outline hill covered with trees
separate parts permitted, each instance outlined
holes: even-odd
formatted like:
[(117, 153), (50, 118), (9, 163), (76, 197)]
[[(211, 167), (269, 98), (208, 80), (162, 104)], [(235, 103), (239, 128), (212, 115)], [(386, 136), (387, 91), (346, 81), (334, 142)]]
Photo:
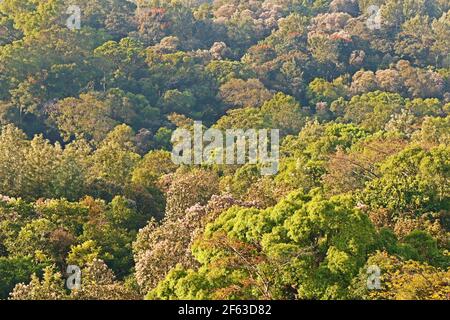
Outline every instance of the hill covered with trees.
[[(0, 9), (0, 299), (450, 299), (450, 4), (448, 0), (219, 0), (1, 0)], [(171, 160), (172, 134), (178, 128), (192, 130), (194, 121), (201, 121), (207, 129), (280, 129), (279, 173), (262, 176), (258, 164), (230, 165), (221, 164), (177, 165)], [(81, 287), (69, 291), (66, 281), (68, 264), (81, 268)]]

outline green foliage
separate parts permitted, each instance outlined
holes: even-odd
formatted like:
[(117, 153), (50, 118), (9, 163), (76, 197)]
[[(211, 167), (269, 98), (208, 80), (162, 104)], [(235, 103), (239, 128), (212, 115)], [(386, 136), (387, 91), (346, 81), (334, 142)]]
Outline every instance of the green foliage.
[(346, 296), (345, 290), (364, 262), (374, 243), (375, 232), (367, 216), (357, 210), (349, 197), (339, 197), (326, 200), (317, 197), (311, 198), (295, 192), (274, 207), (264, 210), (232, 208), (225, 212), (213, 223), (207, 226), (203, 236), (193, 247), (194, 256), (202, 265), (197, 272), (191, 271), (174, 270), (148, 296), (166, 299), (233, 298), (307, 298), (311, 299), (342, 298)]
[[(259, 1), (237, 0), (192, 1), (146, 0), (0, 0), (0, 298), (28, 299), (240, 299), (448, 299), (448, 259), (450, 227), (449, 213), (450, 7), (447, 0), (291, 0)], [(261, 175), (259, 164), (219, 165), (204, 164), (180, 166), (171, 161), (171, 134), (178, 128), (191, 130), (194, 121), (202, 121), (205, 129), (280, 129), (279, 171), (270, 177)], [(82, 289), (69, 292), (64, 286), (67, 264), (79, 265), (84, 277)], [(381, 269), (382, 290), (370, 291), (367, 287), (367, 268), (375, 265)], [(81, 25), (78, 30), (67, 27), (70, 5), (81, 7)], [(380, 25), (367, 10), (372, 4), (379, 6)]]
[(21, 283), (27, 282), (31, 279), (31, 275), (35, 273), (43, 267), (33, 262), (32, 258), (26, 257), (0, 257), (0, 299), (6, 299), (16, 284)]
[(362, 195), (364, 202), (373, 206), (377, 206), (387, 208), (392, 210), (398, 214), (409, 211), (417, 215), (429, 211), (449, 210), (449, 204), (448, 200), (449, 194), (448, 182), (449, 160), (449, 148), (444, 146), (440, 147), (435, 147), (428, 151), (421, 148), (412, 146), (389, 158), (380, 166), (380, 176), (368, 183)]

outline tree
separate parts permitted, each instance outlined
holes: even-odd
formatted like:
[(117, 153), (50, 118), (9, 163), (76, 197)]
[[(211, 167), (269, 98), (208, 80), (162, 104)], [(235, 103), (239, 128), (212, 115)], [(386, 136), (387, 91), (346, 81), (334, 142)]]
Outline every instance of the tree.
[(55, 267), (45, 267), (42, 281), (37, 275), (33, 275), (29, 284), (22, 284), (24, 283), (17, 284), (11, 294), (10, 298), (13, 300), (60, 300), (69, 299), (64, 288), (64, 281), (62, 277), (61, 273), (57, 272)]
[(431, 266), (426, 263), (422, 263), (412, 260), (402, 260), (385, 252), (378, 252), (370, 257), (366, 266), (377, 265), (382, 270), (380, 281), (382, 285), (381, 290), (367, 291), (367, 267), (361, 269), (361, 276), (355, 279), (354, 290), (356, 296), (366, 299), (411, 300), (445, 300), (450, 292), (448, 282), (449, 272), (442, 269)]
[(260, 109), (252, 108), (241, 108), (239, 109), (232, 109), (227, 111), (227, 114), (220, 118), (214, 126), (220, 129), (259, 129), (266, 128), (267, 124), (265, 121)]
[(182, 47), (188, 49), (192, 48), (195, 43), (195, 30), (196, 24), (191, 10), (180, 2), (160, 2), (156, 0), (150, 1), (138, 4), (137, 19), (138, 25), (137, 29), (138, 31), (134, 36), (141, 40), (147, 45), (151, 45), (159, 43), (164, 37), (171, 35), (176, 36), (181, 42)]
[(119, 41), (109, 41), (102, 44), (102, 45), (95, 49), (94, 55), (104, 61), (99, 63), (104, 66), (104, 77), (102, 81), (104, 89), (119, 87), (127, 91), (136, 92), (137, 88), (137, 81), (147, 75), (147, 71), (145, 67), (145, 58), (143, 52), (143, 45), (139, 41), (129, 38), (124, 38)]
[(140, 298), (138, 294), (128, 287), (122, 282), (116, 280), (114, 274), (102, 260), (94, 259), (85, 266), (82, 270), (82, 287), (78, 290), (73, 290), (70, 296), (71, 299), (80, 300), (136, 300)]
[(439, 59), (439, 57), (432, 57), (429, 47), (434, 41), (434, 36), (431, 29), (430, 21), (428, 16), (420, 16), (418, 15), (413, 18), (405, 22), (402, 26), (402, 32), (398, 33), (398, 38), (396, 45), (396, 52), (403, 57), (406, 57), (416, 62), (416, 64), (423, 64), (429, 61), (435, 61)]
[(95, 259), (81, 270), (82, 282), (81, 289), (74, 289), (69, 295), (64, 286), (65, 282), (60, 272), (56, 271), (54, 267), (48, 267), (44, 269), (44, 273), (42, 279), (35, 275), (33, 275), (29, 284), (25, 284), (21, 283), (16, 286), (11, 294), (11, 300), (70, 300), (74, 299), (87, 300), (100, 300), (137, 299), (138, 295), (134, 292), (123, 285), (123, 283), (116, 281), (114, 276), (110, 269), (101, 260)]
[(183, 172), (183, 170), (177, 171), (171, 178), (171, 183), (166, 194), (167, 203), (166, 208), (166, 219), (176, 220), (184, 215), (185, 210), (196, 204), (205, 204), (212, 196), (218, 192), (218, 179), (216, 173), (208, 170), (198, 169), (194, 169), (191, 171)]
[[(25, 151), (29, 144), (24, 133), (12, 125), (7, 125), (2, 128), (0, 138), (0, 163), (3, 163), (0, 167), (1, 194), (16, 196), (20, 194), (20, 191), (23, 186), (23, 177), (18, 173), (25, 167), (23, 167), (25, 160)], [(15, 146), (15, 148), (11, 148), (11, 146)]]
[(111, 107), (104, 102), (100, 100), (93, 94), (89, 94), (87, 95), (81, 95), (80, 99), (70, 98), (65, 99), (58, 103), (54, 112), (52, 112), (51, 116), (55, 121), (64, 138), (68, 141), (76, 137), (81, 137), (85, 136), (88, 139), (92, 139), (95, 141), (101, 141), (113, 127), (118, 123), (108, 116), (110, 113), (109, 108)]
[(359, 9), (358, 2), (354, 0), (333, 0), (330, 4), (330, 10), (333, 12), (344, 12), (349, 14), (353, 16), (357, 15), (359, 13)]
[(7, 244), (8, 250), (12, 255), (38, 257), (42, 255), (47, 259), (51, 259), (60, 265), (63, 263), (64, 259), (61, 255), (65, 249), (68, 249), (74, 240), (73, 236), (69, 233), (65, 232), (59, 237), (58, 232), (63, 230), (58, 228), (55, 224), (56, 223), (44, 218), (34, 220), (23, 227), (17, 235), (17, 239)]
[(350, 121), (361, 126), (366, 129), (374, 131), (382, 129), (389, 121), (392, 115), (397, 113), (401, 110), (405, 103), (405, 100), (398, 94), (394, 94), (376, 91), (358, 96), (354, 96), (344, 107), (345, 113), (343, 118), (347, 121)]
[(222, 85), (219, 92), (220, 97), (230, 108), (245, 107), (260, 107), (266, 101), (271, 99), (273, 95), (264, 86), (259, 80), (255, 79), (250, 79), (246, 81), (239, 79), (231, 79), (231, 80)]
[[(98, 258), (104, 261), (115, 273), (118, 277), (122, 278), (129, 273), (132, 266), (132, 257), (131, 244), (136, 235), (137, 231), (123, 227), (123, 221), (118, 220), (122, 217), (117, 217), (118, 212), (114, 212), (116, 206), (108, 204), (101, 200), (95, 200), (92, 198), (88, 197), (81, 202), (89, 208), (89, 221), (84, 225), (82, 235), (77, 239), (82, 243), (89, 241), (93, 241), (86, 249), (79, 248), (79, 250), (90, 252), (99, 251)], [(128, 217), (133, 212), (128, 209)], [(87, 257), (80, 257), (82, 262)], [(72, 251), (73, 254), (68, 257), (75, 258)]]
[(448, 145), (450, 137), (448, 131), (450, 128), (450, 120), (449, 116), (444, 118), (436, 117), (427, 117), (423, 122), (420, 131), (416, 132), (415, 139), (419, 141), (425, 145), (440, 145), (438, 144)]
[(316, 105), (317, 103), (324, 102), (330, 104), (334, 101), (341, 97), (346, 97), (348, 94), (348, 90), (347, 86), (343, 82), (343, 78), (338, 78), (330, 82), (320, 78), (315, 78), (308, 86), (308, 97), (312, 105)]
[(165, 280), (149, 293), (148, 298), (177, 299), (234, 298), (345, 298), (345, 289), (365, 262), (365, 257), (374, 241), (374, 230), (367, 217), (356, 209), (348, 197), (339, 197), (326, 200), (317, 197), (312, 199), (298, 192), (292, 194), (273, 208), (264, 210), (232, 208), (225, 212), (214, 222), (207, 226), (203, 236), (193, 247), (193, 254), (202, 266), (196, 271), (177, 268), (171, 271)]
[(95, 174), (94, 178), (106, 184), (111, 191), (118, 188), (124, 187), (131, 179), (131, 173), (134, 168), (140, 159), (140, 156), (135, 152), (135, 147), (133, 143), (134, 134), (131, 128), (125, 125), (120, 125), (110, 132), (107, 136), (101, 143), (99, 147), (93, 154), (93, 170)]
[(136, 26), (134, 22), (134, 16), (136, 5), (132, 2), (121, 0), (96, 0), (92, 1), (82, 0), (78, 1), (72, 0), (65, 0), (66, 5), (76, 5), (80, 7), (82, 14), (82, 27), (88, 27), (103, 30), (107, 32), (116, 38), (126, 37), (128, 33), (136, 29)]
[(390, 209), (398, 215), (405, 212), (411, 212), (415, 215), (419, 215), (431, 211), (437, 212), (444, 210), (448, 207), (447, 197), (449, 192), (446, 173), (449, 164), (448, 159), (448, 147), (443, 146), (439, 147), (435, 147), (430, 150), (425, 150), (418, 146), (411, 146), (387, 159), (380, 167), (380, 172), (379, 177), (367, 184), (364, 191), (363, 202), (374, 207), (382, 207)]
[(295, 99), (282, 93), (278, 93), (271, 99), (267, 101), (262, 105), (261, 110), (265, 120), (270, 128), (280, 129), (282, 135), (293, 134), (297, 134), (306, 122), (306, 113)]
[(41, 267), (40, 265), (35, 263), (31, 258), (27, 257), (0, 257), (0, 297), (4, 299), (8, 298), (9, 293), (12, 291), (16, 284), (30, 281), (31, 275), (37, 272)]
[(438, 20), (434, 20), (431, 25), (435, 39), (432, 49), (431, 49), (435, 56), (438, 64), (444, 66), (449, 64), (448, 57), (450, 53), (449, 51), (450, 43), (448, 39), (450, 38), (450, 30), (449, 26), (450, 22), (450, 14), (448, 11), (442, 15)]
[(140, 230), (136, 241), (133, 245), (136, 264), (136, 276), (142, 292), (146, 293), (155, 287), (167, 274), (170, 270), (178, 265), (182, 265), (186, 268), (192, 268), (198, 265), (190, 251), (190, 247), (197, 235), (202, 232), (207, 223), (214, 221), (223, 211), (233, 206), (250, 206), (252, 203), (245, 203), (234, 199), (229, 195), (222, 196), (213, 196), (206, 205), (201, 205), (197, 204), (186, 210), (185, 215), (176, 220), (165, 219), (159, 226), (155, 221), (151, 221), (146, 227)]
[(60, 164), (60, 160), (62, 155), (62, 147), (57, 142), (54, 146), (47, 140), (45, 140), (41, 134), (33, 138), (30, 142), (29, 148), (26, 149), (24, 156), (24, 167), (27, 169), (23, 172), (24, 178), (22, 190), (22, 194), (30, 199), (42, 197), (51, 197), (54, 190), (55, 175)]
[(156, 188), (157, 180), (164, 175), (174, 173), (178, 167), (172, 161), (170, 152), (166, 151), (158, 150), (154, 150), (156, 151), (151, 151), (147, 154), (146, 154), (133, 171), (132, 178), (133, 183), (141, 185), (150, 190)]
[(76, 140), (65, 146), (61, 156), (58, 168), (56, 170), (53, 185), (52, 193), (54, 197), (62, 197), (74, 201), (78, 200), (86, 194), (88, 187), (89, 174), (92, 166), (92, 148), (86, 141), (81, 139), (82, 140)]
[(432, 97), (437, 97), (441, 95), (444, 83), (443, 78), (437, 73), (430, 70), (425, 70), (412, 67), (408, 61), (401, 60), (396, 64), (396, 68), (399, 72), (407, 88), (407, 93), (413, 97), (429, 98)]
[(24, 1), (10, 0), (6, 0), (2, 5), (2, 11), (4, 12), (13, 19), (15, 27), (23, 31), (25, 35), (28, 35), (44, 29), (50, 28), (53, 24), (61, 22), (59, 13), (63, 11), (63, 7), (64, 3), (63, 0), (49, 0), (43, 1), (28, 0)]
[(325, 189), (334, 194), (363, 189), (367, 183), (378, 177), (378, 166), (390, 156), (399, 152), (407, 145), (407, 141), (403, 138), (392, 134), (377, 134), (356, 142), (349, 149), (345, 150), (338, 148), (336, 153), (330, 156), (330, 159), (327, 164), (327, 172), (323, 179)]

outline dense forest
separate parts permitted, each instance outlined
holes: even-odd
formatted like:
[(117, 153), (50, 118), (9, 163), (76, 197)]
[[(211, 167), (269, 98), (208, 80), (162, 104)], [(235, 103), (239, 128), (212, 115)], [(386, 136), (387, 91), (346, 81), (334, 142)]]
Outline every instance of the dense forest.
[[(0, 0), (0, 299), (349, 299), (450, 299), (450, 1), (444, 0)], [(276, 175), (262, 175), (258, 164), (175, 164), (172, 160), (173, 132), (177, 129), (191, 130), (198, 120), (207, 129), (280, 129), (279, 169)], [(67, 287), (68, 266), (77, 266), (81, 272), (81, 286)]]

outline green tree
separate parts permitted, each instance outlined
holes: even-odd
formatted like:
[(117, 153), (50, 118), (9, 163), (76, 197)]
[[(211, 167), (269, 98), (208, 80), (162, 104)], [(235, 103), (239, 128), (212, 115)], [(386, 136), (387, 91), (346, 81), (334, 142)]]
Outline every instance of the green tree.
[(347, 197), (338, 197), (327, 200), (318, 197), (310, 198), (298, 192), (292, 194), (273, 208), (264, 210), (232, 208), (225, 212), (214, 222), (207, 226), (203, 236), (193, 247), (194, 256), (202, 264), (197, 271), (176, 268), (153, 290), (149, 293), (148, 298), (174, 299), (235, 298), (307, 298), (311, 299), (340, 298), (346, 297), (346, 288), (364, 264), (374, 242), (375, 233), (373, 227), (367, 217), (355, 208), (351, 199)]
[(42, 267), (37, 264), (29, 257), (0, 257), (0, 298), (4, 299), (8, 298), (9, 293), (12, 291), (16, 284), (30, 281), (31, 275), (39, 271)]
[(100, 183), (103, 182), (107, 185), (110, 191), (122, 188), (131, 180), (131, 175), (132, 171), (141, 158), (135, 151), (135, 146), (133, 142), (134, 133), (131, 128), (125, 125), (120, 125), (110, 132), (107, 136), (101, 143), (93, 155), (94, 166), (93, 164), (94, 179), (97, 179)]

